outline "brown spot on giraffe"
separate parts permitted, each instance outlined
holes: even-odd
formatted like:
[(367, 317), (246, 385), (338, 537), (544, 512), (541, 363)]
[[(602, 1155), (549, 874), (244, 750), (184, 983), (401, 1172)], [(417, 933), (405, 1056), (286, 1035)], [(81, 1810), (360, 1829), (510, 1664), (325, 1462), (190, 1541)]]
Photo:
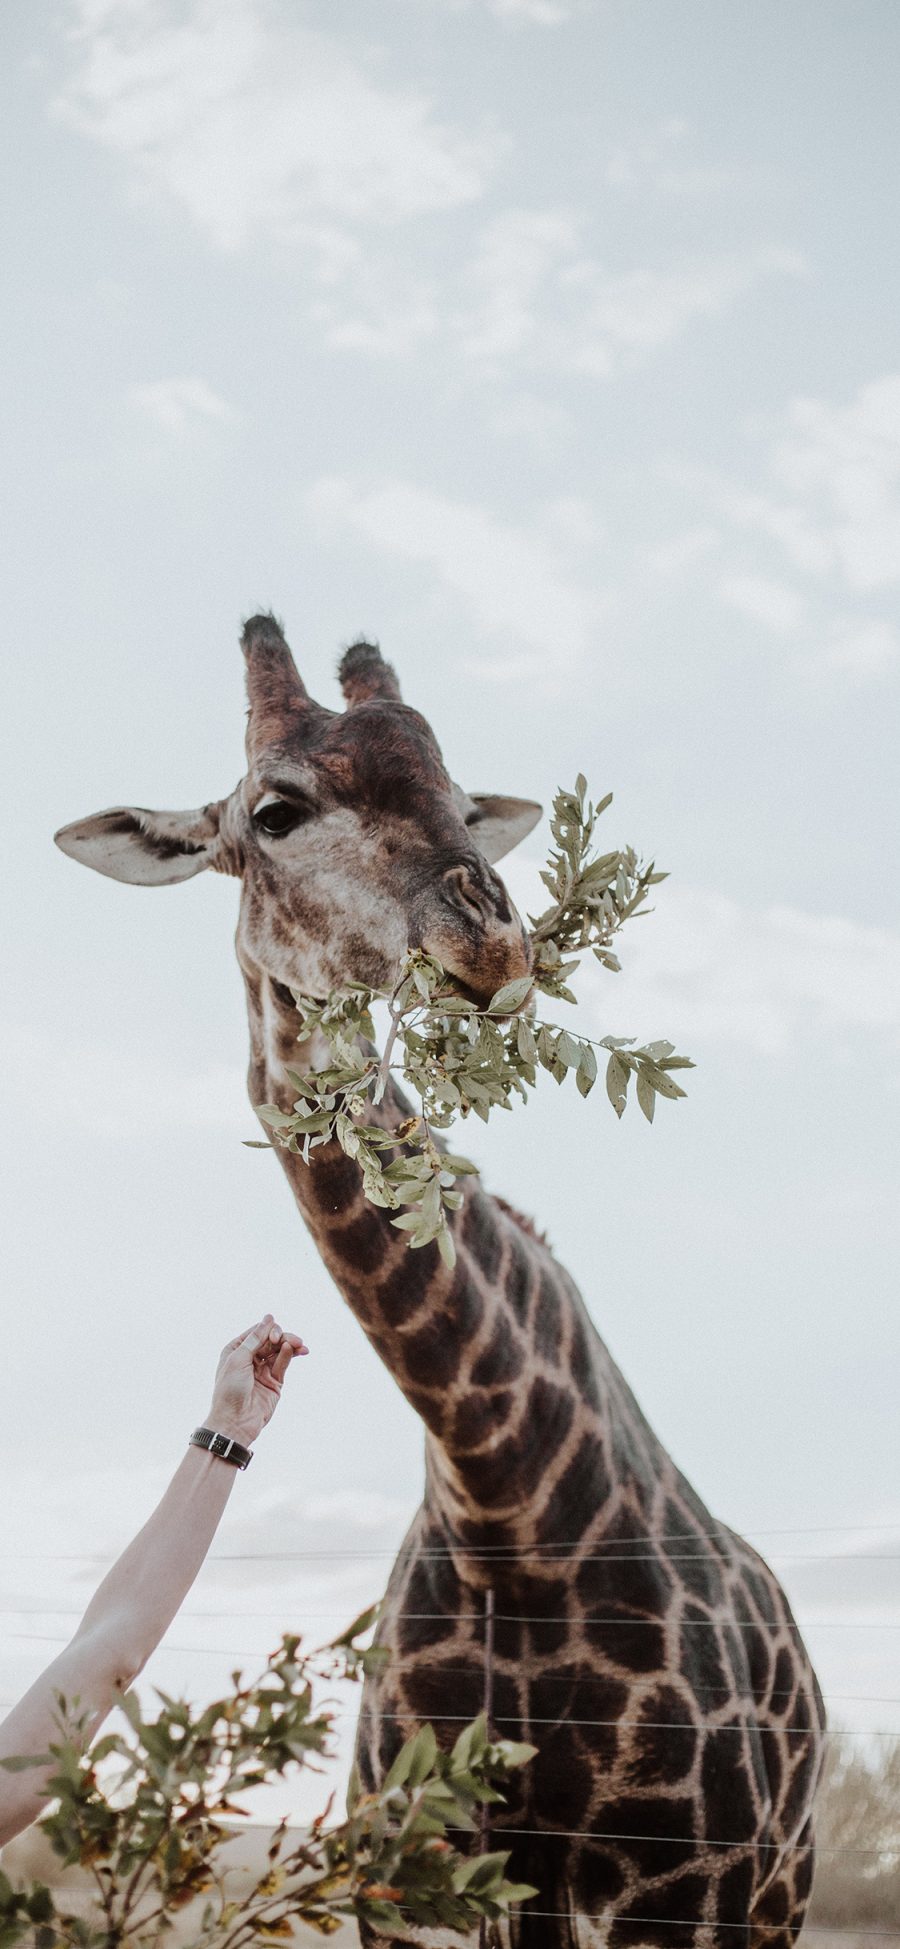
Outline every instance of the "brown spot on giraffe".
[[(378, 1632), (391, 1663), (366, 1685), (357, 1746), (363, 1781), (375, 1782), (410, 1729), (427, 1717), (446, 1743), (481, 1704), (484, 1591), (491, 1584), (496, 1599), (496, 1722), (500, 1732), (533, 1740), (539, 1752), (493, 1820), (496, 1843), (511, 1847), (511, 1874), (538, 1884), (541, 1896), (503, 1926), (509, 1949), (636, 1949), (640, 1943), (703, 1949), (787, 1949), (806, 1913), (813, 1851), (811, 1810), (820, 1764), (824, 1718), (820, 1693), (783, 1593), (769, 1568), (736, 1534), (714, 1522), (651, 1431), (564, 1270), (529, 1222), (469, 1180), (455, 1226), (459, 1261), (451, 1275), (433, 1248), (410, 1253), (385, 1214), (365, 1204), (356, 1167), (325, 1147), (306, 1164), (283, 1150), (277, 1155), (328, 1270), (426, 1427), (425, 1497), (391, 1573)], [(402, 702), (396, 676), (374, 645), (356, 644), (341, 661), (346, 711), (329, 712), (309, 698), (275, 618), (258, 615), (243, 630), (249, 697), (246, 774), (231, 796), (189, 814), (118, 808), (72, 824), (56, 836), (63, 850), (109, 876), (145, 885), (173, 884), (209, 867), (242, 880), (237, 950), (247, 989), (252, 1102), (293, 1102), (284, 1064), (314, 1064), (322, 1051), (297, 1048), (293, 989), (320, 995), (348, 980), (388, 983), (411, 946), (433, 952), (478, 999), (529, 969), (528, 938), (493, 864), (533, 826), (540, 810), (529, 801), (467, 795), (450, 782), (430, 725)], [(394, 1091), (382, 1113), (396, 1123), (409, 1109)]]

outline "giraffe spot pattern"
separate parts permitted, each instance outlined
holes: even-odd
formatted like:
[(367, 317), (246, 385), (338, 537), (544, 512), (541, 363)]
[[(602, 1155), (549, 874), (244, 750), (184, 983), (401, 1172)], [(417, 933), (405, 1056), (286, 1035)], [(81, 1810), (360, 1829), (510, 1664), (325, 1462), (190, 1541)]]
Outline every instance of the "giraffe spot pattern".
[(546, 1272), (543, 1268), (540, 1273), (534, 1314), (533, 1333), (534, 1346), (538, 1354), (551, 1365), (557, 1365), (561, 1355), (563, 1335), (563, 1319), (558, 1296)]
[(681, 1876), (672, 1876), (641, 1892), (634, 1902), (625, 1907), (612, 1925), (609, 1940), (613, 1949), (630, 1941), (631, 1949), (635, 1949), (636, 1928), (627, 1926), (632, 1918), (641, 1925), (638, 1939), (642, 1945), (659, 1943), (662, 1949), (667, 1949), (674, 1943), (671, 1923), (681, 1921), (689, 1925), (695, 1920), (702, 1907), (708, 1884), (705, 1876), (687, 1873)]
[(739, 1733), (742, 1721), (735, 1717), (704, 1733), (701, 1767), (701, 1787), (707, 1834), (714, 1840), (740, 1841), (752, 1838), (758, 1826), (757, 1811)]
[(404, 1338), (403, 1354), (406, 1373), (411, 1382), (421, 1384), (426, 1382), (435, 1389), (446, 1388), (455, 1376), (458, 1363), (458, 1351), (453, 1339), (449, 1338), (442, 1319), (431, 1318), (424, 1325)]
[(515, 1398), (510, 1390), (495, 1390), (491, 1392), (471, 1393), (463, 1399), (456, 1411), (449, 1440), (454, 1451), (465, 1451), (477, 1448), (489, 1439), (499, 1419), (505, 1418)]
[(464, 1243), (471, 1253), (487, 1285), (493, 1284), (502, 1259), (504, 1229), (497, 1222), (488, 1199), (478, 1186), (473, 1186), (468, 1192), (461, 1213), (461, 1230)]
[(541, 1765), (534, 1793), (534, 1809), (537, 1819), (575, 1828), (582, 1826), (590, 1802), (594, 1776), (591, 1763), (585, 1754), (576, 1731), (567, 1725), (544, 1730), (540, 1745)]
[(634, 1757), (629, 1768), (629, 1776), (636, 1785), (658, 1781), (672, 1785), (689, 1775), (694, 1765), (701, 1735), (691, 1721), (690, 1705), (682, 1693), (669, 1686), (661, 1686), (643, 1697), (639, 1711), (636, 1735), (633, 1740)]
[[(427, 1302), (434, 1275), (434, 1268), (425, 1249), (415, 1252), (405, 1252), (394, 1266), (381, 1280), (378, 1287), (378, 1306), (386, 1325), (393, 1327), (406, 1325)], [(406, 1264), (407, 1259), (412, 1261), (411, 1266)]]
[(717, 1916), (720, 1921), (731, 1923), (739, 1923), (747, 1918), (756, 1877), (756, 1864), (752, 1855), (748, 1854), (724, 1868), (719, 1879), (717, 1893)]
[(508, 1260), (505, 1282), (505, 1296), (515, 1319), (523, 1325), (527, 1316), (532, 1274), (532, 1265), (524, 1238), (512, 1220), (508, 1222)]
[(508, 1319), (501, 1313), (498, 1317), (488, 1344), (477, 1360), (471, 1371), (471, 1382), (473, 1386), (487, 1388), (516, 1379), (523, 1371), (526, 1357), (524, 1343), (511, 1331)]
[(610, 1801), (602, 1803), (595, 1811), (592, 1824), (604, 1833), (622, 1836), (616, 1849), (619, 1858), (632, 1863), (642, 1877), (652, 1877), (691, 1861), (697, 1851), (694, 1838), (695, 1816), (693, 1800), (689, 1797), (647, 1793), (633, 1794), (624, 1791)]
[(383, 1219), (372, 1207), (366, 1207), (356, 1218), (329, 1233), (329, 1247), (332, 1254), (344, 1265), (353, 1269), (354, 1274), (375, 1272), (383, 1260), (385, 1249), (385, 1227)]
[(567, 1539), (582, 1535), (609, 1495), (610, 1481), (604, 1444), (598, 1434), (592, 1430), (583, 1436), (574, 1455), (556, 1485), (545, 1499), (544, 1506), (537, 1516), (536, 1531), (538, 1542), (550, 1542), (562, 1536)]

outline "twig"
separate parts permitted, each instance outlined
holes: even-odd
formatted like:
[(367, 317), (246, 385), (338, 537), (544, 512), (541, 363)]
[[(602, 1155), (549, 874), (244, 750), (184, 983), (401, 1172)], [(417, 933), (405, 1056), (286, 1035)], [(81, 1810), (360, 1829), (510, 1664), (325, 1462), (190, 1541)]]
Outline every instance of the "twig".
[(399, 1030), (404, 1010), (395, 1008), (392, 998), (390, 1009), (391, 1022), (378, 1070), (372, 1100), (375, 1105), (382, 1101), (387, 1083), (391, 1064), (390, 1060)]

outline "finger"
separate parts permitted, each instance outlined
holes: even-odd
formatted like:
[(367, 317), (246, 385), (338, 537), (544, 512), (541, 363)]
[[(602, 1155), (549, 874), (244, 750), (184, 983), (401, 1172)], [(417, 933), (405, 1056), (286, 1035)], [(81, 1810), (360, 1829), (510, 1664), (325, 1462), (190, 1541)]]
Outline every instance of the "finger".
[(285, 1332), (284, 1339), (289, 1342), (295, 1354), (304, 1354), (309, 1352), (308, 1348), (300, 1336)]
[(265, 1313), (262, 1320), (258, 1320), (227, 1343), (223, 1351), (227, 1353), (235, 1351), (246, 1342), (250, 1335), (256, 1333), (267, 1321), (271, 1321), (273, 1316), (269, 1313)]
[(293, 1356), (293, 1349), (289, 1342), (285, 1339), (279, 1348), (271, 1364), (271, 1373), (274, 1380), (279, 1386), (282, 1384)]
[(258, 1378), (271, 1367), (282, 1342), (281, 1329), (273, 1323), (268, 1328), (260, 1345), (251, 1351), (251, 1359), (254, 1372)]

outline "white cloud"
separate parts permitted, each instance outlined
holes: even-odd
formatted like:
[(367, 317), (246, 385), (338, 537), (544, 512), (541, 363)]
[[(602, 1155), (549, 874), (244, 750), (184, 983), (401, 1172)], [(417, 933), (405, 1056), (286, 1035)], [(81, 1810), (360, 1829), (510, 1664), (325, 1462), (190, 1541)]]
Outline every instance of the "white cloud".
[[(754, 907), (705, 888), (671, 884), (660, 887), (651, 923), (623, 931), (621, 949), (622, 973), (612, 978), (586, 957), (577, 986), (596, 1034), (668, 1035), (688, 1050), (717, 1042), (745, 1045), (762, 1054), (781, 1053), (793, 1043), (826, 1036), (844, 1042), (859, 1034), (878, 1038), (881, 1050), (900, 1049), (900, 932), (831, 913), (818, 914), (787, 906)], [(503, 872), (520, 912), (535, 914), (547, 901), (538, 877), (538, 862), (519, 851), (503, 864)]]
[(233, 423), (238, 417), (233, 407), (199, 376), (186, 376), (133, 385), (130, 389), (130, 397), (141, 412), (163, 431), (181, 436), (199, 422)]
[(506, 212), (486, 227), (467, 274), (472, 297), (456, 322), (463, 351), (472, 359), (488, 362), (518, 360), (526, 367), (549, 367), (603, 378), (633, 366), (680, 335), (694, 320), (720, 315), (767, 277), (802, 275), (805, 266), (795, 251), (768, 246), (667, 267), (615, 271), (598, 261), (584, 245), (582, 220), (572, 210), (523, 210)]
[(803, 274), (802, 260), (792, 251), (765, 248), (664, 271), (649, 269), (611, 275), (589, 262), (573, 271), (570, 283), (583, 289), (588, 300), (589, 325), (574, 361), (579, 370), (605, 372), (617, 359), (630, 360), (669, 342), (697, 318), (719, 315), (766, 277)]
[(435, 288), (428, 280), (406, 270), (396, 261), (379, 262), (370, 252), (360, 253), (355, 275), (346, 276), (337, 291), (321, 298), (312, 308), (312, 315), (321, 323), (326, 341), (335, 348), (357, 351), (376, 358), (406, 358), (437, 333), (440, 321), (440, 308)]
[(743, 574), (723, 578), (718, 590), (721, 599), (752, 619), (777, 633), (792, 633), (801, 625), (806, 613), (806, 603), (798, 592), (782, 583), (757, 575)]
[(35, 1099), (34, 1076), (53, 1076), (54, 1116), (91, 1136), (141, 1141), (148, 1130), (171, 1133), (173, 1129), (224, 1130), (242, 1138), (255, 1138), (261, 1134), (247, 1097), (245, 1068), (240, 1064), (216, 1064), (201, 1072), (166, 1066), (111, 1044), (65, 1045), (60, 1049), (57, 1037), (45, 1038), (37, 1031), (12, 1021), (0, 1027), (0, 1071), (5, 1099), (26, 1122), (46, 1119), (46, 1101)]
[(344, 478), (321, 479), (307, 496), (307, 508), (327, 528), (352, 530), (383, 552), (423, 566), (438, 585), (455, 593), (478, 630), (509, 647), (489, 664), (491, 675), (525, 674), (550, 685), (587, 649), (599, 612), (599, 601), (568, 560), (567, 542), (579, 550), (596, 537), (591, 514), (580, 501), (550, 504), (542, 520), (526, 528), (501, 519), (482, 506), (454, 501), (427, 488), (397, 478), (366, 488)]
[(846, 407), (807, 397), (789, 400), (764, 464), (767, 480), (752, 490), (701, 468), (667, 467), (671, 480), (700, 494), (734, 528), (763, 535), (776, 546), (800, 575), (830, 579), (854, 593), (869, 594), (900, 582), (900, 372), (867, 383)]
[(558, 26), (566, 23), (577, 13), (583, 12), (592, 5), (592, 0), (413, 0), (419, 9), (424, 4), (433, 10), (439, 4), (444, 11), (458, 13), (471, 11), (474, 6), (483, 7), (496, 18), (518, 24), (545, 26)]
[(77, 0), (73, 37), (78, 66), (54, 105), (67, 124), (125, 159), (145, 192), (174, 199), (221, 250), (244, 248), (261, 237), (279, 244), (302, 241), (333, 255), (335, 229), (361, 222), (386, 224), (459, 206), (478, 198), (498, 144), (436, 123), (430, 101), (416, 90), (382, 82), (371, 60), (358, 59), (335, 39), (305, 27), (288, 7), (266, 6), (263, 0), (195, 0), (185, 9), (165, 0)]
[(490, 423), (495, 432), (506, 437), (523, 438), (540, 451), (551, 453), (558, 451), (561, 440), (570, 435), (574, 424), (571, 414), (559, 403), (527, 390), (520, 390), (501, 401), (492, 412)]
[[(772, 464), (776, 481), (794, 497), (794, 510), (804, 511), (810, 529), (820, 537), (823, 560), (853, 589), (868, 592), (900, 582), (900, 374), (895, 372), (863, 386), (849, 406), (841, 407), (818, 399), (798, 398), (789, 404), (787, 430), (776, 442)], [(790, 536), (784, 538), (790, 551)]]
[[(822, 1035), (843, 1039), (860, 1033), (880, 1037), (900, 1051), (900, 933), (833, 914), (816, 914), (785, 906), (752, 909), (724, 896), (700, 889), (662, 890), (652, 925), (623, 943), (623, 975), (617, 979), (616, 1015), (638, 1034), (657, 1033), (660, 1022), (683, 1042), (734, 1041), (764, 1052), (781, 1052), (794, 1041)], [(602, 985), (603, 1010), (609, 1015), (610, 982)]]
[[(854, 684), (881, 680), (896, 667), (900, 638), (897, 618), (848, 605), (879, 595), (883, 601), (900, 581), (900, 376), (899, 372), (868, 382), (846, 406), (807, 397), (788, 401), (763, 460), (763, 484), (749, 487), (702, 468), (664, 463), (662, 471), (679, 490), (693, 492), (718, 519), (720, 543), (729, 531), (739, 539), (726, 572), (719, 571), (713, 592), (773, 631), (803, 635), (801, 669), (813, 682), (830, 673)], [(653, 565), (666, 560), (666, 544), (651, 557)], [(678, 566), (681, 536), (670, 544)], [(758, 443), (764, 435), (757, 424), (749, 430)]]
[(691, 133), (690, 126), (684, 119), (671, 117), (613, 150), (606, 168), (606, 179), (610, 187), (627, 192), (648, 192), (675, 197), (704, 197), (730, 187), (734, 181), (733, 172), (699, 166), (683, 159), (682, 146)]
[(861, 680), (884, 675), (900, 656), (900, 632), (889, 623), (881, 619), (857, 617), (838, 619), (832, 626), (827, 640), (826, 659), (831, 668)]
[(487, 0), (489, 10), (499, 18), (511, 21), (553, 26), (563, 24), (571, 18), (575, 9), (564, 0)]
[(667, 575), (678, 574), (717, 549), (721, 539), (719, 531), (708, 524), (697, 525), (674, 536), (651, 550), (647, 558), (649, 566), (658, 574)]
[(468, 274), (474, 292), (470, 310), (458, 320), (464, 353), (476, 359), (507, 358), (534, 350), (539, 327), (539, 306), (549, 280), (557, 278), (560, 266), (577, 259), (579, 248), (579, 223), (572, 211), (519, 211), (506, 212), (486, 228)]

